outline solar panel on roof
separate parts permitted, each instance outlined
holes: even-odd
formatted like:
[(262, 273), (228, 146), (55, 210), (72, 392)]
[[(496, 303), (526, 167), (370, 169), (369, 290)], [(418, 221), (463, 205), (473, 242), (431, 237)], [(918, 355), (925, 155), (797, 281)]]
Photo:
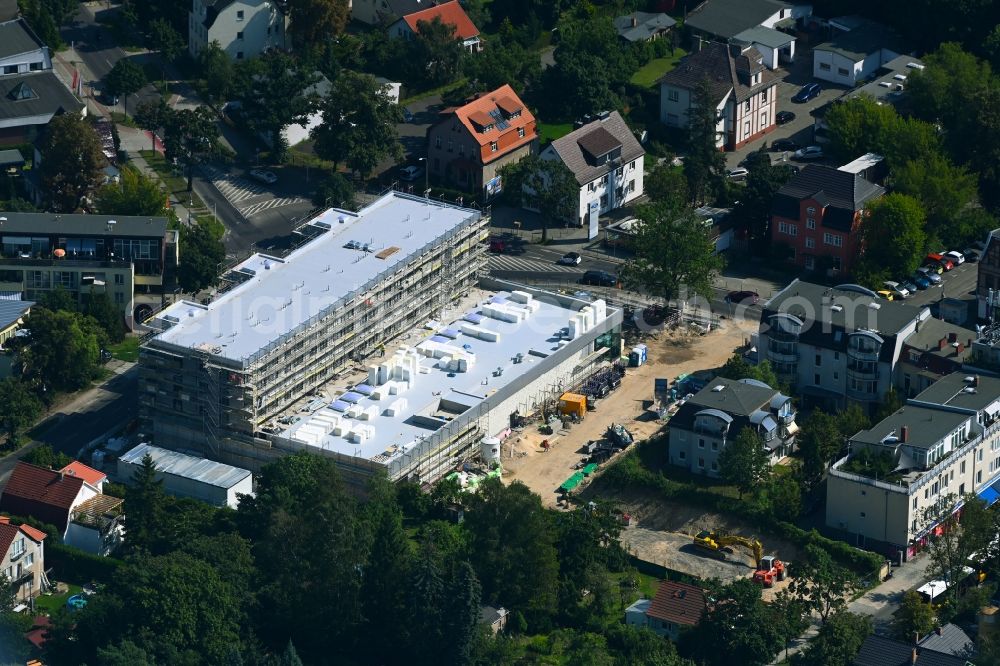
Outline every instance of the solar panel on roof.
[(489, 115), (496, 121), (496, 125), (498, 130), (504, 130), (510, 127), (508, 122), (502, 113), (499, 109), (494, 109), (489, 112)]

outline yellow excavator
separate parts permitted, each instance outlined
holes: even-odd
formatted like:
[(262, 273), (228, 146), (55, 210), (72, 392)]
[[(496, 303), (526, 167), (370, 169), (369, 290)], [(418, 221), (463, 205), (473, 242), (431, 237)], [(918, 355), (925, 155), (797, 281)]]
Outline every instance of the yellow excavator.
[(731, 551), (730, 546), (742, 546), (753, 553), (753, 558), (756, 569), (753, 573), (754, 582), (767, 587), (773, 587), (776, 581), (784, 580), (787, 573), (785, 563), (772, 555), (764, 556), (764, 546), (756, 539), (752, 539), (731, 534), (716, 534), (707, 530), (703, 530), (694, 536), (694, 545), (715, 557), (725, 561), (727, 552)]
[(735, 535), (719, 535), (707, 530), (703, 530), (694, 536), (693, 542), (696, 547), (705, 551), (718, 559), (726, 560), (730, 546), (743, 546), (753, 554), (755, 564), (760, 561), (763, 556), (763, 546), (759, 540)]

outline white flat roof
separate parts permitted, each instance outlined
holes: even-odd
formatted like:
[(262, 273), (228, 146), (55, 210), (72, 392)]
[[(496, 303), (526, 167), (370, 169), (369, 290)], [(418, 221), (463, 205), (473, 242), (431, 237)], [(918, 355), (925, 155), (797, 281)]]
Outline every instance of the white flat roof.
[(162, 473), (190, 479), (210, 485), (226, 489), (232, 488), (251, 475), (251, 471), (218, 462), (181, 453), (147, 444), (140, 444), (123, 455), (118, 459), (129, 464), (141, 465), (144, 456), (148, 453), (152, 458), (157, 470)]
[[(338, 387), (343, 392), (331, 400), (313, 400), (309, 411), (297, 411), (300, 420), (281, 431), (279, 436), (313, 448), (386, 463), (405, 454), (456, 416), (476, 406), (488, 396), (518, 379), (546, 357), (559, 354), (567, 342), (561, 332), (579, 312), (588, 306), (594, 314), (591, 324), (580, 329), (582, 336), (605, 320), (612, 311), (601, 300), (590, 303), (573, 300), (570, 307), (562, 306), (554, 299), (541, 301), (532, 297), (533, 309), (522, 321), (503, 321), (485, 313), (496, 300), (501, 307), (518, 307), (511, 292), (504, 291), (486, 299), (449, 323), (430, 322), (420, 342), (376, 361), (389, 365), (408, 350), (438, 349), (441, 356), (471, 356), (466, 371), (456, 371), (437, 358), (418, 355), (419, 366), (407, 386), (397, 386), (398, 392), (390, 394), (391, 381), (376, 386), (370, 382)], [(367, 429), (362, 442), (350, 434)], [(442, 401), (451, 404), (451, 411), (441, 408)], [(499, 336), (496, 341), (484, 340), (492, 334)], [(341, 425), (340, 433), (332, 429), (335, 424)], [(477, 324), (466, 320), (480, 318)], [(478, 336), (478, 329), (489, 332)]]
[[(331, 208), (310, 221), (309, 226), (324, 231), (282, 259), (258, 253), (253, 255), (233, 269), (250, 278), (206, 305), (183, 301), (166, 308), (156, 317), (160, 326), (170, 326), (152, 339), (181, 347), (201, 350), (226, 359), (243, 361), (281, 341), (294, 331), (385, 274), (391, 273), (463, 225), (468, 219), (481, 217), (477, 211), (392, 192), (356, 213)], [(346, 247), (351, 242), (359, 247)]]

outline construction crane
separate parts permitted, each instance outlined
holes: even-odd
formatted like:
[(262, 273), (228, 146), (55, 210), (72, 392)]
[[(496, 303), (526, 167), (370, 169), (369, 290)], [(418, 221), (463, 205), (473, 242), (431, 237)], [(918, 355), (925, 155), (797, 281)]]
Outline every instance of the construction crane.
[(750, 551), (753, 555), (756, 568), (753, 575), (753, 580), (765, 587), (772, 587), (775, 581), (783, 581), (786, 576), (786, 568), (783, 562), (772, 556), (764, 556), (762, 543), (757, 539), (733, 535), (720, 535), (704, 530), (694, 536), (693, 543), (697, 548), (701, 549), (719, 559), (727, 560), (727, 552), (731, 550), (730, 546), (741, 546)]

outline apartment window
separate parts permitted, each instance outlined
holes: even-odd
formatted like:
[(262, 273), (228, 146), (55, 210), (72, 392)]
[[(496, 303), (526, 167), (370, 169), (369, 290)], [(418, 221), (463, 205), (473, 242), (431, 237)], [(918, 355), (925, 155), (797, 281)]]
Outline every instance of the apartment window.
[(714, 460), (711, 464), (711, 469), (714, 471), (718, 471), (718, 463), (715, 461)]
[(115, 303), (120, 305), (124, 304), (124, 294), (121, 292), (116, 292), (115, 295)]
[(839, 378), (839, 374), (838, 372), (834, 372), (833, 374), (833, 378), (834, 380), (838, 380)]
[(454, 142), (451, 140), (449, 140), (447, 150), (449, 152), (453, 152), (454, 148)]
[(32, 71), (41, 71), (43, 68), (43, 63), (41, 62), (34, 62), (29, 64), (29, 70)]
[(744, 134), (746, 135), (750, 134), (751, 129), (751, 125), (750, 121), (746, 121), (744, 127)]
[(711, 447), (713, 451), (718, 451), (718, 442), (714, 442), (713, 440)]
[(805, 239), (805, 246), (807, 249), (811, 249), (815, 247), (815, 239), (814, 239), (810, 237)]
[(843, 243), (843, 239), (840, 235), (832, 234), (828, 232), (824, 234), (824, 243), (836, 247), (842, 247)]
[(810, 215), (814, 215), (816, 211), (816, 208), (814, 207), (807, 207), (807, 214)]
[(768, 116), (767, 112), (763, 112), (761, 115), (761, 126), (765, 128), (768, 124)]
[(237, 13), (237, 21), (243, 21), (245, 16), (245, 14), (244, 10), (238, 10)]
[(814, 218), (810, 217), (811, 218), (807, 218), (806, 225), (807, 229), (815, 229), (816, 227), (816, 223)]
[(679, 92), (676, 90), (668, 90), (668, 100), (672, 102), (677, 102), (679, 99)]
[(698, 447), (701, 449), (704, 449), (705, 447), (705, 440), (700, 438), (698, 443)]
[(815, 357), (815, 364), (817, 367), (821, 366), (822, 359), (821, 354), (816, 354)]
[(912, 508), (915, 509), (917, 508), (918, 503), (918, 499), (916, 498), (914, 498), (912, 504)]
[(965, 492), (965, 485), (963, 482), (959, 487), (959, 491), (958, 493), (959, 497), (964, 496)]
[(668, 113), (667, 115), (666, 124), (670, 126), (677, 126), (679, 123), (679, 118), (676, 114), (672, 114)]
[(679, 451), (679, 459), (681, 460), (685, 460), (686, 458), (686, 452), (682, 450), (683, 451)]
[(761, 102), (766, 104), (768, 95), (768, 90), (764, 89), (761, 93)]
[(237, 31), (236, 39), (239, 40), (243, 40), (244, 38), (244, 33), (243, 31), (239, 31), (238, 33)]
[(829, 71), (832, 69), (831, 68), (830, 64), (826, 63), (820, 63), (819, 68), (820, 66), (820, 70), (825, 71)]
[(820, 375), (818, 374), (814, 374), (814, 383), (815, 385), (819, 385), (820, 383)]
[(978, 470), (980, 471), (977, 471), (976, 482), (978, 484), (982, 483), (982, 470)]
[(848, 76), (850, 72), (849, 71), (848, 69), (844, 68), (838, 68), (838, 74), (842, 76)]
[(497, 152), (498, 150), (498, 143), (496, 142), (491, 142), (490, 144), (490, 148), (491, 152)]
[(963, 461), (960, 464), (960, 474), (964, 474), (966, 470), (966, 463), (967, 462)]
[(524, 138), (525, 136), (525, 129), (523, 128), (518, 128), (518, 134), (519, 138)]
[(779, 222), (779, 233), (780, 233), (792, 236), (797, 236), (797, 225), (789, 223), (783, 222)]
[(33, 565), (34, 559), (34, 553), (28, 553), (25, 558), (24, 563), (24, 567), (29, 567)]
[(117, 285), (124, 285), (124, 275), (122, 274), (115, 274), (114, 279), (115, 277), (114, 283)]
[(861, 518), (865, 518), (866, 516), (866, 512), (860, 512), (860, 516)]
[(435, 148), (436, 148), (440, 149), (442, 146), (442, 142), (440, 137), (436, 137), (435, 140)]
[(25, 539), (22, 537), (14, 541), (13, 548), (12, 557), (17, 557), (23, 554), (25, 550)]
[(698, 461), (698, 465), (699, 469), (704, 469), (705, 467), (705, 463), (704, 458), (699, 458)]
[(749, 112), (751, 109), (751, 100), (746, 100), (744, 108), (745, 112)]

